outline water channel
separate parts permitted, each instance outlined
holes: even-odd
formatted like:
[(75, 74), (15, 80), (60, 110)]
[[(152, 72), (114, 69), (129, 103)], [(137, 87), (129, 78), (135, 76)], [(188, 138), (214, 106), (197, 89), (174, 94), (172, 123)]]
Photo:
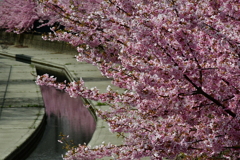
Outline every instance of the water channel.
[[(41, 140), (34, 151), (30, 155), (26, 160), (58, 160), (62, 159), (62, 157), (67, 151), (62, 148), (66, 145), (57, 141), (61, 139), (60, 134), (69, 135), (69, 141), (72, 140), (76, 144), (81, 144), (89, 142), (95, 130), (96, 124), (95, 120), (87, 108), (85, 108), (83, 102), (81, 98), (70, 98), (68, 94), (62, 91), (55, 89), (51, 87), (42, 86), (40, 87), (42, 94), (43, 98), (47, 115), (47, 119), (46, 128), (44, 132), (43, 136)], [(58, 77), (61, 81), (65, 77)], [(42, 71), (38, 71), (39, 75)]]

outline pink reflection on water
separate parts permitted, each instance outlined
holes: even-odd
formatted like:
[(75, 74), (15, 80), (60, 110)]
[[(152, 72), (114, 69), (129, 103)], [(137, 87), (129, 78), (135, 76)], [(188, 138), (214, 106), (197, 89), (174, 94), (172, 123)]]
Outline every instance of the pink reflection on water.
[(51, 87), (44, 86), (40, 86), (45, 106), (48, 117), (50, 117), (50, 115), (54, 115), (61, 119), (61, 123), (63, 123), (63, 129), (62, 133), (65, 134), (70, 135), (74, 140), (74, 137), (78, 136), (83, 137), (88, 140), (84, 141), (87, 143), (91, 138), (94, 132), (96, 127), (96, 123), (94, 119), (88, 109), (84, 107), (83, 101), (79, 98), (71, 98), (68, 94), (63, 91), (57, 90), (55, 88)]

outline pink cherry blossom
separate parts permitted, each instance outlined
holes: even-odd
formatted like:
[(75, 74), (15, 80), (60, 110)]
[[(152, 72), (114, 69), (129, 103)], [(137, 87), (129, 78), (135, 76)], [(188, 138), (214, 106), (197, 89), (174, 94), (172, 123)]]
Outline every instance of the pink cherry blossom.
[[(93, 147), (82, 145), (67, 152), (64, 159), (94, 159), (108, 156), (114, 159), (139, 159), (143, 157), (148, 157), (152, 159), (173, 158), (182, 154), (188, 159), (198, 158), (205, 159), (212, 157), (219, 157), (237, 160), (240, 156), (239, 146), (240, 142), (240, 85), (239, 81), (240, 71), (240, 32), (240, 25), (239, 21), (240, 5), (239, 1), (233, 0), (200, 1), (184, 0), (161, 0), (157, 1), (147, 0), (81, 0), (39, 0), (34, 3), (34, 13), (31, 18), (22, 19), (22, 22), (28, 21), (36, 15), (42, 19), (49, 19), (47, 25), (51, 25), (56, 22), (65, 28), (52, 27), (53, 32), (43, 38), (49, 40), (65, 41), (75, 46), (79, 53), (76, 57), (77, 61), (84, 61), (96, 65), (104, 76), (111, 78), (113, 84), (125, 90), (125, 92), (119, 92), (108, 88), (106, 92), (102, 93), (96, 88), (87, 88), (82, 80), (69, 83), (57, 83), (55, 78), (48, 75), (37, 76), (36, 84), (54, 87), (65, 91), (72, 97), (82, 97), (92, 100), (99, 101), (109, 104), (110, 111), (96, 110), (98, 116), (107, 121), (111, 132), (117, 132), (124, 140), (122, 145), (102, 144)], [(10, 16), (1, 20), (0, 27), (13, 30), (17, 15), (12, 14), (15, 11), (19, 11), (19, 7), (3, 9), (5, 0), (0, 7), (0, 11), (5, 10), (11, 12)], [(23, 25), (23, 28), (16, 26), (16, 29), (26, 30), (30, 25)], [(7, 19), (12, 19), (8, 25)]]

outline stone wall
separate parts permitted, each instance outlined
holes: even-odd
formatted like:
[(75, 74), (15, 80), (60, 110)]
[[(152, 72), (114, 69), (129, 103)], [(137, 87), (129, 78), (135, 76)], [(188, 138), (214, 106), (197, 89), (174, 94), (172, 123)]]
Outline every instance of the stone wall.
[(4, 43), (13, 44), (17, 46), (26, 46), (43, 50), (48, 50), (53, 51), (57, 53), (63, 53), (76, 55), (77, 53), (76, 49), (69, 44), (65, 43), (66, 42), (52, 41), (47, 41), (43, 40), (41, 34), (29, 33), (18, 34), (6, 32), (4, 30), (0, 30), (0, 43)]

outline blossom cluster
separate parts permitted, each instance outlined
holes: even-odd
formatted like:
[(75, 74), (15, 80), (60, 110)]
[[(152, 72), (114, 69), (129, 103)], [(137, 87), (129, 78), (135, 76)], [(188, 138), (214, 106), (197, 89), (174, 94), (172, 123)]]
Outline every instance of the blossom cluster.
[(36, 2), (32, 0), (17, 1), (13, 0), (2, 0), (4, 1), (0, 1), (0, 28), (4, 28), (8, 30), (6, 31), (13, 31), (17, 33), (20, 33), (30, 29), (33, 28), (33, 25), (36, 20), (40, 19), (39, 15), (36, 12), (37, 9)]

